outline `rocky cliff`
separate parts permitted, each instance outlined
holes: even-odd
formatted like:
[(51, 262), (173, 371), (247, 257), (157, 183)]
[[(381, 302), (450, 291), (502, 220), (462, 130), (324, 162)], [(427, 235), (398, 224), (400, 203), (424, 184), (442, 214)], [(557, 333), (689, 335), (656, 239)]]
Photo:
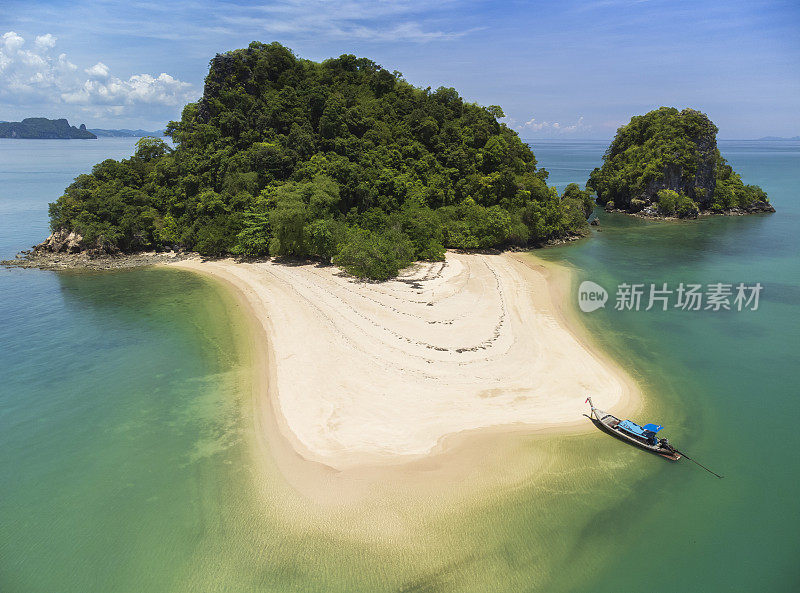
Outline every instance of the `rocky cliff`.
[(603, 165), (593, 171), (586, 185), (597, 193), (597, 202), (609, 209), (655, 216), (671, 216), (692, 217), (701, 212), (774, 212), (765, 193), (758, 186), (745, 185), (720, 154), (716, 140), (717, 128), (705, 114), (692, 109), (679, 110), (672, 108), (662, 107), (643, 116), (634, 116), (626, 126), (621, 127), (603, 158)]
[(34, 252), (39, 253), (66, 254), (86, 253), (87, 255), (95, 257), (113, 255), (120, 253), (119, 248), (113, 243), (105, 240), (101, 237), (88, 242), (85, 239), (82, 235), (76, 232), (65, 229), (60, 229), (53, 232), (41, 243), (34, 247)]

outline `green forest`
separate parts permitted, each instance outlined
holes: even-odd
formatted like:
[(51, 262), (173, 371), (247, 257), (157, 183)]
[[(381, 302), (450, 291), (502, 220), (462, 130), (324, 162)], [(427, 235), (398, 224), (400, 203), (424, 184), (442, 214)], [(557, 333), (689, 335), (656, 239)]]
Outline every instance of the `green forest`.
[(773, 211), (765, 192), (758, 186), (744, 184), (741, 178), (724, 159), (717, 147), (716, 136), (718, 129), (705, 113), (692, 109), (679, 110), (669, 107), (662, 107), (641, 116), (634, 116), (627, 125), (620, 128), (604, 156), (602, 167), (594, 169), (586, 186), (597, 193), (597, 202), (611, 209), (619, 209), (630, 212), (639, 212), (649, 207), (662, 216), (695, 217), (702, 211), (715, 212), (738, 210), (745, 212)]
[(73, 182), (50, 208), (51, 228), (75, 231), (83, 237), (83, 247), (108, 253), (179, 248), (210, 256), (235, 255), (244, 258), (290, 256), (332, 262), (361, 278), (388, 279), (415, 260), (442, 260), (446, 248), (471, 249), (534, 245), (583, 233), (594, 203), (591, 194), (573, 183), (561, 195), (547, 184), (547, 172), (539, 167), (531, 149), (502, 122), (502, 108), (465, 102), (453, 88), (417, 88), (370, 60), (348, 55), (318, 63), (298, 58), (284, 45), (253, 42), (248, 48), (217, 55), (211, 61), (202, 99), (183, 108), (181, 120), (167, 126), (174, 148), (157, 138), (142, 138), (130, 159), (103, 161)]

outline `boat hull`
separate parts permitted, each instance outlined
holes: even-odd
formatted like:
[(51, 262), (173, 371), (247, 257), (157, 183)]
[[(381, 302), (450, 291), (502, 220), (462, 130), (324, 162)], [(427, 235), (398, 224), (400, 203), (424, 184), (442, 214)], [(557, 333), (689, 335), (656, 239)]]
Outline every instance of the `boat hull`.
[(672, 449), (666, 448), (660, 445), (652, 445), (625, 432), (617, 427), (621, 420), (614, 416), (596, 408), (592, 408), (592, 412), (595, 417), (591, 418), (598, 427), (619, 439), (627, 443), (671, 461), (676, 461), (680, 459), (681, 455)]

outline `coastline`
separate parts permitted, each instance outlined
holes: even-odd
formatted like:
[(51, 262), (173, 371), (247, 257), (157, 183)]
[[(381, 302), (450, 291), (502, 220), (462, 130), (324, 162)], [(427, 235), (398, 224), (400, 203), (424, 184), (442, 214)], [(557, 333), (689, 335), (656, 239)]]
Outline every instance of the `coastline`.
[(646, 210), (632, 211), (619, 208), (609, 208), (603, 207), (604, 212), (612, 214), (624, 214), (645, 220), (658, 221), (685, 221), (716, 217), (735, 216), (745, 216), (761, 214), (770, 214), (776, 212), (775, 208), (768, 202), (763, 205), (755, 206), (749, 209), (735, 208), (729, 208), (717, 211), (708, 209), (704, 210), (700, 210), (693, 216), (682, 217), (675, 215), (670, 215), (658, 213), (648, 212)]
[[(552, 451), (525, 448), (532, 438), (587, 433), (595, 429), (582, 415), (584, 394), (525, 404), (532, 394), (513, 384), (530, 376), (508, 373), (526, 361), (519, 349), (532, 346), (529, 336), (494, 330), (495, 343), (464, 350), (427, 345), (422, 364), (429, 369), (420, 377), (420, 369), (407, 361), (420, 356), (420, 344), (407, 345), (416, 338), (443, 339), (449, 334), (424, 327), (437, 324), (435, 318), (423, 323), (409, 315), (438, 309), (418, 303), (416, 309), (406, 312), (386, 284), (363, 284), (336, 274), (336, 269), (268, 263), (244, 264), (229, 260), (206, 262), (191, 259), (165, 264), (214, 278), (231, 291), (252, 325), (251, 349), (253, 353), (255, 430), (261, 452), (270, 457), (288, 484), (305, 498), (326, 505), (350, 505), (381, 492), (391, 498), (450, 494), (459, 496), (529, 481), (552, 461)], [(488, 302), (485, 283), (475, 281), (476, 269), (465, 269), (464, 259), (474, 266), (488, 257), (523, 297), (510, 299), (506, 324), (517, 326), (524, 318), (553, 341), (556, 354), (573, 354), (606, 389), (589, 392), (617, 410), (633, 411), (642, 403), (639, 387), (623, 369), (597, 348), (575, 317), (571, 319), (565, 295), (570, 289), (571, 272), (527, 254), (488, 256), (448, 254), (449, 276), (430, 274), (437, 264), (421, 266), (393, 283), (404, 299), (432, 281), (439, 290), (476, 283), (463, 291)], [(356, 415), (345, 430), (320, 429), (320, 416), (306, 410), (300, 415), (281, 397), (320, 392), (326, 382), (297, 376), (296, 350), (302, 343), (312, 350), (311, 360), (322, 351), (343, 348), (345, 359), (358, 355), (369, 361), (366, 376), (349, 369), (345, 375), (355, 383), (339, 390), (344, 399), (327, 401), (323, 395), (302, 404), (309, 407), (333, 406), (332, 414)], [(368, 411), (374, 421), (360, 411), (360, 406), (370, 406), (372, 394), (365, 391), (377, 378), (368, 375), (387, 371), (375, 362), (405, 365), (400, 376), (415, 373), (417, 390), (432, 389), (444, 379), (486, 394), (460, 401), (448, 411), (457, 422), (437, 422), (436, 415), (448, 413), (447, 407), (410, 414), (401, 392), (383, 393), (384, 401)], [(329, 290), (352, 284), (372, 297), (388, 300), (396, 305), (388, 316), (360, 294), (354, 297), (364, 310), (342, 307), (342, 302), (305, 285), (306, 296), (318, 298), (345, 318), (333, 322), (331, 311), (314, 310), (286, 281), (298, 287), (321, 274)], [(549, 386), (569, 384), (564, 363), (546, 359), (549, 353), (541, 348), (531, 364), (539, 369), (557, 367)], [(453, 379), (452, 372), (481, 374), (507, 356), (512, 361), (502, 382), (495, 376), (479, 381)], [(368, 313), (411, 330), (398, 344), (387, 344), (382, 328), (392, 336), (393, 327), (381, 328), (362, 319)], [(319, 329), (328, 325), (328, 333), (315, 339), (285, 340), (292, 323)], [(462, 319), (462, 339), (488, 328)], [(451, 288), (442, 298), (452, 304), (464, 296)], [(533, 304), (537, 317), (519, 311), (521, 303)], [(352, 323), (362, 344), (347, 343)], [(461, 392), (438, 388), (445, 400)], [(312, 317), (296, 317), (302, 308), (314, 311)], [(290, 382), (306, 380), (306, 387), (297, 389)], [(348, 406), (346, 399), (361, 397), (357, 404)], [(484, 350), (490, 351), (489, 361), (478, 355)], [(359, 443), (356, 427), (367, 435)], [(416, 438), (396, 434), (404, 428)], [(335, 375), (330, 360), (320, 360)], [(493, 302), (504, 307), (502, 294)], [(264, 282), (270, 272), (278, 274)], [(401, 415), (400, 422), (388, 417)]]
[(582, 315), (571, 296), (578, 286), (575, 280), (575, 271), (565, 263), (555, 263), (538, 257), (534, 252), (530, 251), (508, 255), (517, 258), (545, 275), (550, 296), (555, 311), (565, 330), (571, 333), (580, 344), (603, 362), (601, 363), (614, 371), (617, 378), (624, 383), (623, 398), (613, 407), (616, 411), (630, 415), (638, 414), (645, 406), (645, 401), (639, 381), (631, 375), (613, 355), (605, 350), (581, 319)]
[(32, 250), (23, 251), (17, 254), (14, 259), (0, 261), (0, 265), (11, 268), (37, 269), (55, 271), (102, 271), (137, 268), (159, 265), (190, 258), (198, 258), (198, 254), (172, 251), (164, 252), (140, 252), (127, 254), (105, 255), (90, 254), (86, 251), (75, 252), (65, 251), (48, 251), (38, 249), (36, 245)]
[[(372, 472), (378, 484), (360, 486), (356, 478), (367, 470), (339, 472), (302, 458), (283, 435), (263, 429), (275, 411), (255, 417), (266, 380), (252, 387), (270, 347), (260, 327), (240, 304), (241, 292), (202, 274), (163, 267), (112, 273), (4, 271), (8, 346), (7, 427), (7, 524), (16, 545), (7, 555), (20, 579), (42, 581), (41, 589), (83, 592), (92, 585), (131, 592), (170, 584), (179, 589), (291, 589), (337, 591), (574, 591), (602, 589), (612, 575), (627, 574), (632, 582), (675, 582), (677, 586), (791, 588), (792, 546), (770, 547), (776, 536), (793, 541), (796, 530), (785, 512), (795, 486), (792, 473), (773, 471), (792, 464), (785, 431), (752, 432), (753, 418), (773, 423), (797, 408), (788, 369), (796, 309), (792, 301), (798, 261), (785, 255), (797, 241), (789, 212), (783, 217), (708, 218), (710, 224), (650, 223), (601, 213), (601, 232), (569, 246), (532, 252), (574, 283), (561, 286), (569, 298), (559, 302), (566, 317), (641, 384), (645, 397), (632, 420), (665, 424), (664, 436), (726, 478), (714, 480), (691, 463), (668, 464), (597, 431), (528, 433), (524, 426), (479, 430), (444, 437), (441, 453)], [(582, 280), (594, 280), (608, 288), (635, 278), (652, 279), (657, 268), (666, 270), (664, 280), (702, 279), (715, 269), (728, 278), (765, 282), (769, 295), (761, 313), (746, 316), (615, 313), (612, 307), (586, 315), (577, 306), (575, 291)], [(6, 204), (5, 254), (39, 241), (44, 222), (39, 205), (46, 198), (55, 160), (14, 151), (9, 166), (35, 175), (9, 176), (9, 195), (32, 205), (18, 216), (16, 199)], [(741, 145), (735, 168), (766, 187), (780, 212), (791, 206), (798, 154), (778, 156), (771, 144), (757, 150)], [(566, 144), (537, 156), (543, 166), (563, 158), (580, 166), (591, 159), (582, 144)], [(579, 174), (556, 166), (549, 180), (560, 187)], [(107, 562), (115, 541), (122, 546), (123, 565)], [(87, 169), (102, 157), (73, 155)]]

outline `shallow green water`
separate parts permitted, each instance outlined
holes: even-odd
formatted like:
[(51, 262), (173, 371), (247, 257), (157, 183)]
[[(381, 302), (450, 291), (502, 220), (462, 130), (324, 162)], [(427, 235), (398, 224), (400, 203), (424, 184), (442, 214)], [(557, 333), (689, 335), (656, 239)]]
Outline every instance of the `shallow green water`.
[[(659, 582), (658, 591), (789, 591), (799, 584), (793, 555), (800, 542), (793, 423), (799, 409), (795, 392), (800, 332), (796, 317), (800, 286), (798, 248), (800, 147), (795, 143), (723, 144), (723, 150), (747, 181), (763, 184), (780, 210), (779, 215), (654, 225), (624, 217), (602, 216), (602, 231), (587, 241), (538, 253), (543, 257), (575, 266), (579, 275), (610, 288), (618, 282), (761, 282), (765, 287), (759, 311), (746, 313), (616, 312), (609, 308), (582, 317), (597, 337), (651, 392), (647, 419), (666, 424), (667, 436), (726, 477), (719, 481), (687, 463), (667, 464), (599, 434), (520, 441), (510, 452), (519, 458), (552, 451), (545, 481), (519, 483), (498, 499), (428, 514), (400, 508), (391, 519), (407, 528), (391, 545), (354, 543), (324, 527), (325, 517), (299, 530), (281, 520), (281, 478), (252, 454), (253, 420), (247, 380), (248, 354), (237, 306), (214, 284), (182, 271), (146, 270), (99, 274), (63, 274), (26, 270), (0, 270), (0, 576), (0, 592), (209, 591), (619, 591)], [(132, 141), (103, 140), (93, 143), (0, 141), (0, 253), (4, 258), (42, 238), (46, 229), (46, 206), (75, 175), (105, 157), (130, 154)], [(583, 180), (605, 149), (600, 143), (547, 143), (533, 147), (556, 185)], [(378, 505), (374, 528), (383, 528)]]
[[(3, 356), (2, 434), (0, 452), (3, 480), (0, 510), (3, 520), (0, 548), (2, 591), (104, 591), (165, 590), (176, 569), (190, 560), (194, 545), (209, 529), (203, 506), (221, 490), (219, 484), (238, 471), (230, 462), (228, 449), (240, 441), (235, 380), (237, 360), (233, 336), (227, 327), (230, 306), (213, 287), (191, 274), (160, 271), (137, 272), (51, 276), (4, 308), (23, 335), (8, 335), (9, 325), (3, 326), (3, 342), (14, 344)], [(223, 389), (231, 393), (231, 398), (216, 397)]]

